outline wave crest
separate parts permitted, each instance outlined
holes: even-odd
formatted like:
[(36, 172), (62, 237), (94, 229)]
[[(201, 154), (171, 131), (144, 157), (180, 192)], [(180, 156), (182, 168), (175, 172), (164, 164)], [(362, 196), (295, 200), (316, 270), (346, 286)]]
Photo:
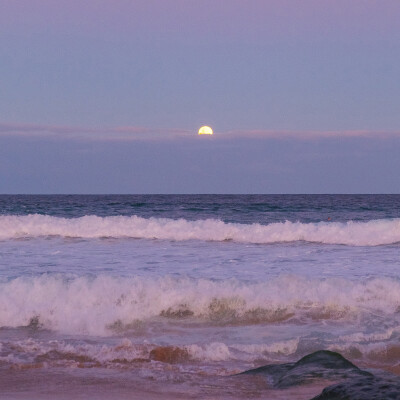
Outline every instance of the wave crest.
[(72, 219), (43, 215), (34, 214), (23, 216), (0, 216), (0, 240), (27, 237), (54, 236), (84, 238), (99, 238), (104, 237), (127, 238), (159, 239), (180, 241), (187, 240), (220, 241), (231, 241), (247, 243), (264, 244), (283, 242), (303, 241), (330, 244), (339, 244), (359, 246), (370, 246), (400, 243), (400, 219), (386, 220), (374, 220), (366, 222), (330, 222), (308, 223), (292, 222), (272, 223), (267, 225), (253, 224), (223, 223), (223, 221), (211, 219), (191, 221), (183, 219), (149, 218), (118, 216), (100, 217), (91, 215)]

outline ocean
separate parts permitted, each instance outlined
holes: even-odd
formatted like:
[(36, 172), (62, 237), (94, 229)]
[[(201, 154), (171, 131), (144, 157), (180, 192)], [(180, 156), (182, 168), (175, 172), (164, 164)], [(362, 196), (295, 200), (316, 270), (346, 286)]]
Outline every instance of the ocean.
[(0, 195), (0, 398), (14, 399), (113, 398), (269, 398), (308, 399), (319, 394), (327, 382), (317, 381), (300, 388), (277, 389), (264, 377), (235, 375), (268, 364), (291, 363), (318, 350), (338, 352), (357, 366), (370, 370), (400, 372), (400, 195)]

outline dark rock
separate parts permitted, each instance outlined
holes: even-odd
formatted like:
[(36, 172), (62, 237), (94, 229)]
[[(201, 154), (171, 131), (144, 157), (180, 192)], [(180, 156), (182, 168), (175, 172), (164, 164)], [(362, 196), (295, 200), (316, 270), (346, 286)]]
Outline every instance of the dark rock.
[(362, 370), (357, 367), (338, 353), (323, 350), (315, 352), (304, 357), (295, 363), (291, 363), (278, 365), (269, 365), (243, 372), (242, 374), (263, 374), (271, 385), (275, 388), (286, 388), (302, 384), (309, 383), (315, 380), (320, 379), (335, 381), (358, 377), (374, 377), (371, 373)]
[(295, 363), (282, 364), (278, 365), (269, 365), (243, 372), (239, 375), (261, 375), (265, 377), (268, 382), (273, 388), (282, 389), (308, 383), (314, 382), (320, 379), (339, 383), (332, 384), (324, 389), (321, 394), (310, 400), (400, 400), (400, 378), (394, 375), (382, 372), (373, 374), (367, 371), (363, 371), (339, 354), (331, 351), (318, 351), (304, 357)]
[(378, 377), (372, 376), (370, 377), (364, 377), (354, 378), (328, 387), (323, 390), (321, 394), (310, 400), (400, 400), (400, 379), (396, 377)]

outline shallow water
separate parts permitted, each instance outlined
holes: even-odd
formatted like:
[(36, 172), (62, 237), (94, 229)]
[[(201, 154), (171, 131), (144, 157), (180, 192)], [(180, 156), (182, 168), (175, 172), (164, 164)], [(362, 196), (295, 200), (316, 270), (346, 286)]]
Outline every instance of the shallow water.
[[(265, 396), (273, 390), (262, 381), (233, 380), (227, 376), (264, 364), (294, 361), (307, 354), (320, 349), (336, 350), (358, 365), (397, 370), (400, 354), (400, 251), (400, 195), (341, 196), (211, 196), (0, 196), (0, 373), (10, 399), (36, 393), (38, 397), (51, 395), (38, 383), (45, 375), (73, 393), (75, 386), (86, 385), (92, 392), (104, 384), (112, 397), (149, 391), (154, 398), (167, 392), (174, 396), (235, 397)], [(314, 383), (317, 390), (310, 398), (320, 392), (320, 383)]]

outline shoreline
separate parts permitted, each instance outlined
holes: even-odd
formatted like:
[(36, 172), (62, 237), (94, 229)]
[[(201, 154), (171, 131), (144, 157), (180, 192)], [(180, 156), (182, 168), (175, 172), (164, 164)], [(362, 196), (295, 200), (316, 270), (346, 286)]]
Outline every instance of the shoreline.
[[(54, 399), (58, 400), (95, 398), (101, 400), (137, 400), (145, 398), (151, 400), (168, 399), (232, 399), (255, 398), (283, 400), (287, 399), (300, 400), (309, 400), (321, 394), (324, 389), (337, 383), (346, 382), (342, 379), (315, 379), (310, 381), (306, 380), (290, 387), (278, 389), (267, 383), (268, 379), (266, 375), (258, 375), (245, 374), (225, 376), (214, 375), (206, 375), (173, 371), (172, 366), (167, 363), (159, 363), (162, 368), (146, 376), (145, 369), (137, 368), (124, 370), (101, 368), (57, 367), (24, 368), (18, 369), (6, 366), (4, 362), (0, 372), (0, 386), (2, 390), (1, 398), (9, 400), (45, 400)], [(400, 366), (380, 366), (362, 363), (358, 366), (364, 371), (373, 372), (376, 379), (393, 379), (399, 376)], [(271, 364), (268, 366), (281, 366), (285, 364)], [(324, 372), (324, 366), (319, 369)]]

